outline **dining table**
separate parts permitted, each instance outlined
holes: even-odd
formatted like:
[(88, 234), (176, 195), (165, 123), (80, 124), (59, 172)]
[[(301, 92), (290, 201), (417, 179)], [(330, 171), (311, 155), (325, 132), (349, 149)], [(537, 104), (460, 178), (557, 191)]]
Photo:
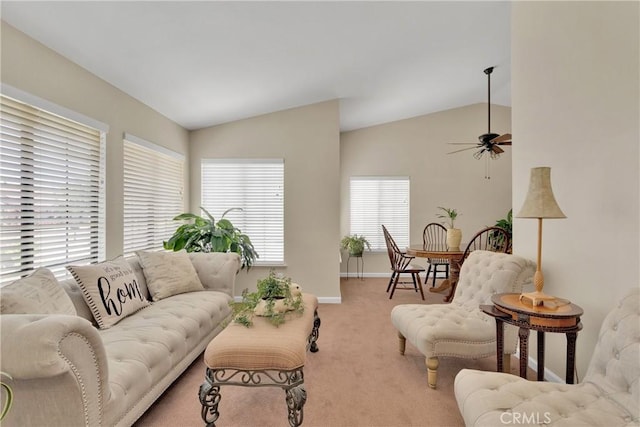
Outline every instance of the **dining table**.
[[(464, 252), (460, 247), (449, 247), (444, 244), (420, 244), (418, 245), (411, 245), (406, 248), (406, 255), (422, 258), (447, 259), (450, 261), (449, 278), (444, 280), (437, 286), (429, 288), (430, 292), (440, 293), (449, 290), (448, 294), (444, 297), (444, 302), (451, 302), (459, 276), (460, 267)], [(463, 248), (467, 245), (461, 245)]]

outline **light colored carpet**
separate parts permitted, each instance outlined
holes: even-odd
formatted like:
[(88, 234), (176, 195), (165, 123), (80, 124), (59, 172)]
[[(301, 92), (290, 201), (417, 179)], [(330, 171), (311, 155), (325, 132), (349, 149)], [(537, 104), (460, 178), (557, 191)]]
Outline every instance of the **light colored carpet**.
[[(442, 357), (440, 364), (437, 390), (429, 389), (426, 382), (426, 369), (423, 356), (408, 342), (405, 356), (399, 355), (397, 333), (390, 320), (390, 311), (396, 304), (413, 303), (440, 303), (445, 295), (425, 291), (426, 302), (421, 300), (419, 294), (411, 290), (396, 291), (392, 301), (385, 292), (388, 280), (379, 278), (360, 280), (353, 278), (341, 280), (342, 304), (321, 304), (318, 310), (322, 322), (318, 341), (319, 353), (307, 353), (307, 361), (304, 369), (307, 394), (303, 426), (335, 427), (412, 426), (462, 426), (463, 422), (453, 395), (454, 376), (464, 367), (485, 370), (495, 370), (496, 360), (492, 357), (477, 361)], [(245, 427), (288, 426), (284, 391), (278, 388), (252, 388), (225, 386), (221, 388), (220, 417), (215, 425), (221, 427), (230, 426)], [(136, 423), (136, 427), (157, 426), (202, 426), (198, 389), (204, 378), (205, 367), (200, 357)], [(517, 368), (517, 360), (512, 359), (512, 371)]]

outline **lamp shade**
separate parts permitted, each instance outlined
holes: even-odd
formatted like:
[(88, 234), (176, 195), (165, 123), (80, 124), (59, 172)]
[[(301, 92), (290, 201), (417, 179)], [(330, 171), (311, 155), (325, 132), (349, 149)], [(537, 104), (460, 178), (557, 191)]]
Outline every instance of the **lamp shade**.
[(531, 169), (530, 182), (528, 192), (524, 203), (520, 211), (516, 216), (519, 218), (566, 218), (557, 203), (553, 194), (550, 178), (550, 167), (537, 167)]

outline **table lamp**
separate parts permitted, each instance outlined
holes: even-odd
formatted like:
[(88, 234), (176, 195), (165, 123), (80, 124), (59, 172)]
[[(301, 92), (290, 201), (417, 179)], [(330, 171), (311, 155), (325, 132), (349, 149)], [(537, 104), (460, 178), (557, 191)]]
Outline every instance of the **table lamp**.
[(554, 197), (551, 185), (550, 176), (550, 167), (537, 167), (531, 169), (530, 182), (528, 192), (524, 203), (516, 218), (534, 218), (538, 219), (538, 228), (537, 267), (534, 276), (534, 280), (535, 292), (523, 293), (520, 296), (520, 301), (530, 302), (534, 306), (544, 305), (545, 301), (553, 302), (558, 298), (543, 293), (544, 281), (541, 265), (542, 229), (542, 219), (563, 218), (567, 218), (559, 207)]

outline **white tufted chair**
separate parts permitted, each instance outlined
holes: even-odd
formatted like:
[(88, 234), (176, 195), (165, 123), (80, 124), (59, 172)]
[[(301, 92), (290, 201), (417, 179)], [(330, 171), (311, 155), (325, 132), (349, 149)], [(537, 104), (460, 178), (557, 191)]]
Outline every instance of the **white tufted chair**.
[[(391, 313), (392, 323), (398, 331), (400, 353), (404, 354), (407, 339), (426, 357), (428, 387), (435, 388), (437, 380), (438, 357), (454, 357), (476, 359), (496, 355), (496, 328), (495, 319), (483, 313), (478, 307), (483, 304), (491, 304), (491, 296), (496, 293), (521, 292), (523, 284), (532, 280), (536, 263), (518, 256), (481, 250), (477, 250), (472, 252), (462, 266), (456, 291), (450, 304), (406, 304), (395, 306)], [(515, 352), (517, 341), (517, 328), (505, 324), (505, 368), (509, 367), (509, 356)]]
[(516, 376), (500, 373), (484, 372), (466, 369), (459, 372), (455, 379), (455, 396), (466, 426), (494, 426), (503, 424), (570, 426), (640, 426), (639, 406), (640, 398), (640, 289), (634, 288), (607, 316), (602, 324), (597, 344), (586, 375), (582, 383), (575, 385), (557, 383), (528, 381)]

